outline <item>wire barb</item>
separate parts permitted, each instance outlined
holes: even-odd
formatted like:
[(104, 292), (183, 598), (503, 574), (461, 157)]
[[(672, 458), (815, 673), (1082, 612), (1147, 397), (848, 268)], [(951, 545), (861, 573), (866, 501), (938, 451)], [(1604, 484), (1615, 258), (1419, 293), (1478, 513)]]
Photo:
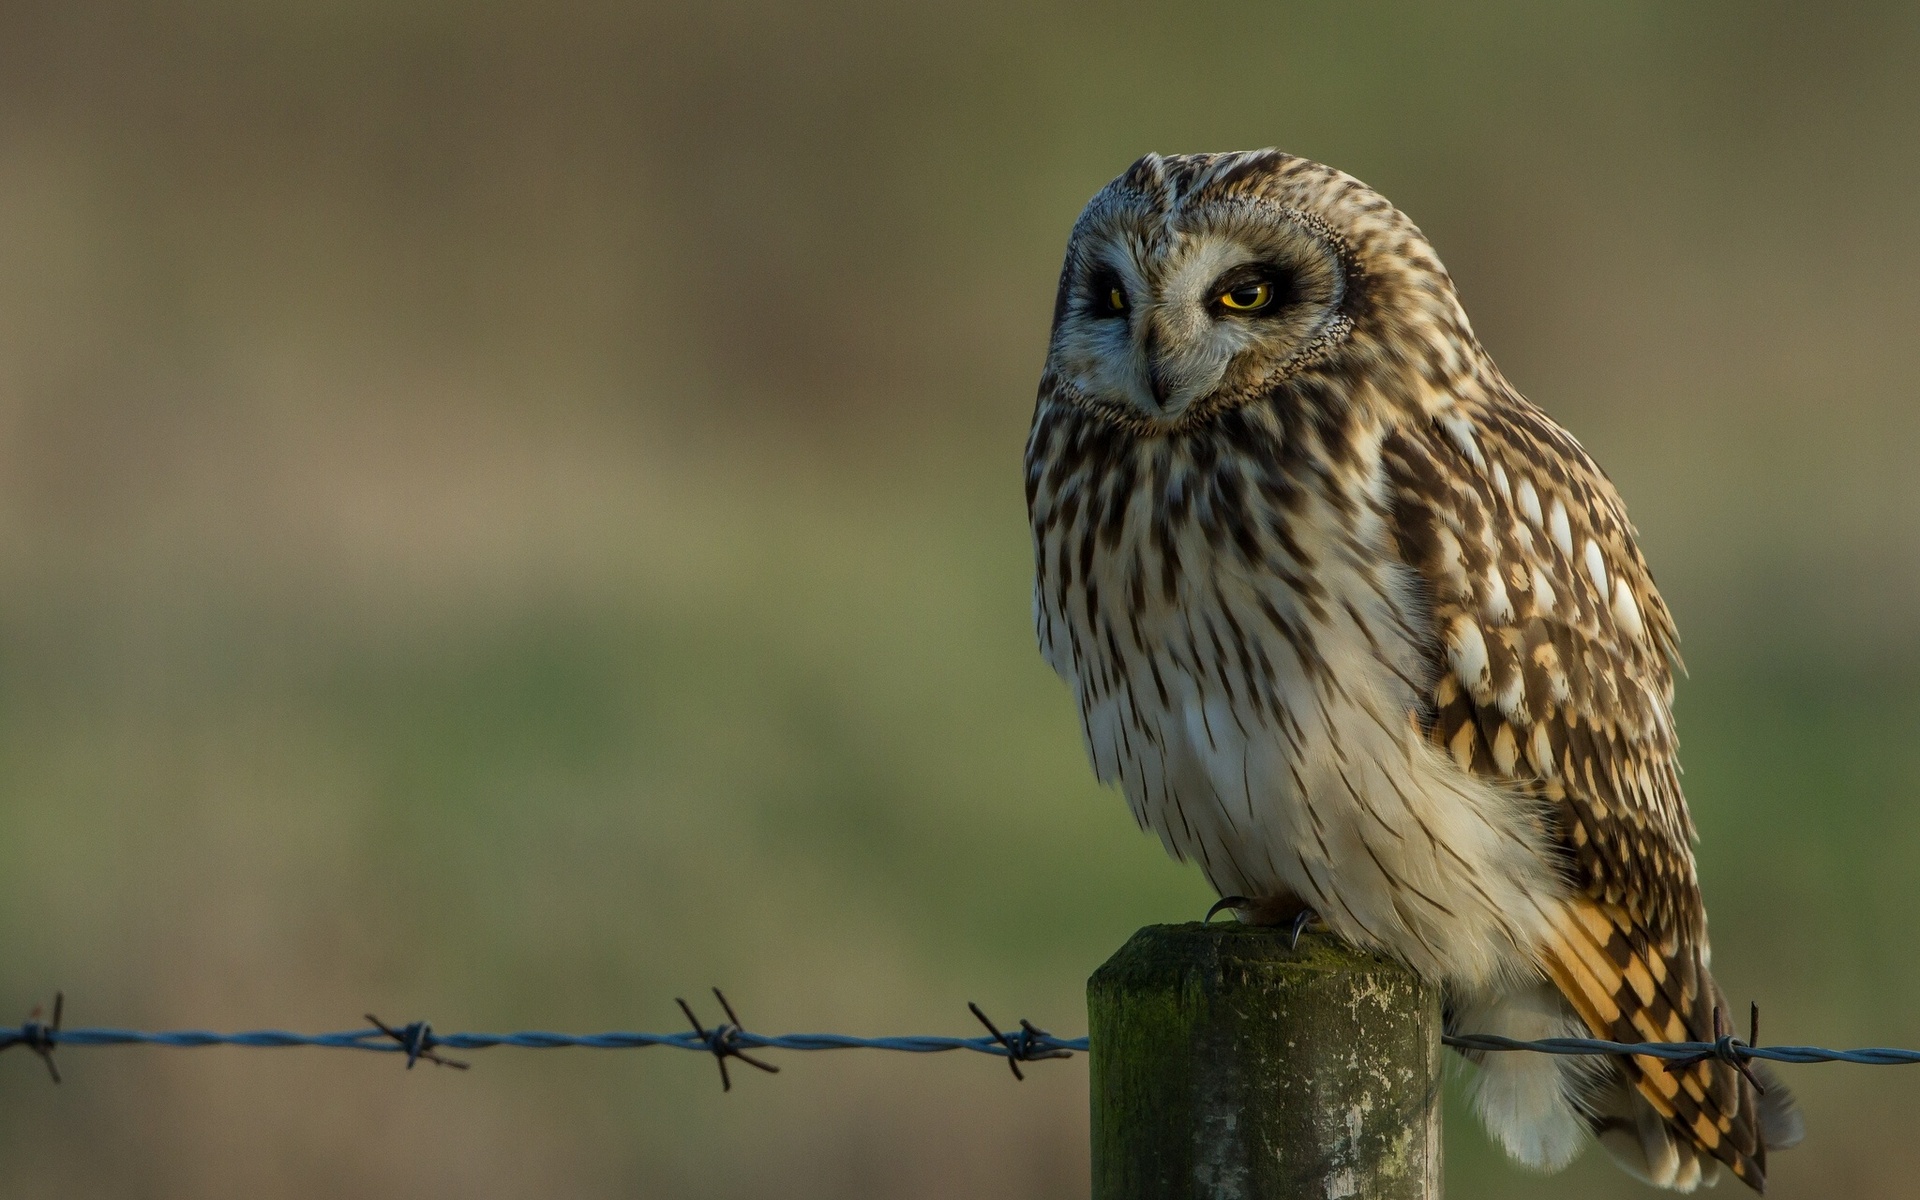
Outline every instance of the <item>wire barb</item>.
[(32, 1009), (27, 1020), (15, 1030), (0, 1032), (0, 1052), (18, 1044), (26, 1047), (43, 1060), (54, 1084), (61, 1084), (62, 1078), (52, 1054), (59, 1044), (64, 1005), (64, 993), (56, 992), (51, 1023), (44, 1023), (40, 1020), (42, 1009), (38, 1004)]
[(691, 1024), (695, 1033), (716, 1060), (723, 1083), (723, 1092), (730, 1092), (731, 1083), (727, 1065), (727, 1058), (737, 1058), (767, 1073), (778, 1073), (780, 1068), (749, 1055), (741, 1048), (740, 1040), (745, 1032), (729, 1002), (717, 986), (712, 991), (727, 1015), (728, 1021), (709, 1030), (702, 1025), (685, 999), (676, 997), (676, 1001)]
[(1711, 1049), (1682, 1058), (1668, 1060), (1663, 1065), (1668, 1073), (1683, 1071), (1710, 1059), (1725, 1062), (1735, 1067), (1760, 1095), (1765, 1095), (1767, 1090), (1750, 1067), (1751, 1051), (1758, 1046), (1759, 1011), (1757, 1001), (1752, 1001), (1750, 1016), (1750, 1038), (1744, 1042), (1732, 1035), (1728, 1027), (1726, 1011), (1717, 1004), (1714, 1009), (1714, 1039)]
[(1025, 1081), (1019, 1063), (1050, 1059), (1071, 1058), (1072, 1052), (1058, 1044), (1058, 1040), (1045, 1030), (1039, 1029), (1023, 1018), (1019, 1033), (1012, 1035), (1003, 1032), (991, 1021), (977, 1004), (969, 1001), (968, 1006), (972, 1013), (1006, 1051), (1009, 1068), (1017, 1081)]
[(417, 1021), (398, 1028), (390, 1027), (370, 1013), (364, 1016), (378, 1031), (397, 1042), (406, 1051), (406, 1069), (411, 1070), (418, 1060), (424, 1059), (437, 1065), (462, 1070), (469, 1069), (470, 1063), (444, 1058), (435, 1050), (442, 1042), (433, 1034), (430, 1023), (424, 1021)]

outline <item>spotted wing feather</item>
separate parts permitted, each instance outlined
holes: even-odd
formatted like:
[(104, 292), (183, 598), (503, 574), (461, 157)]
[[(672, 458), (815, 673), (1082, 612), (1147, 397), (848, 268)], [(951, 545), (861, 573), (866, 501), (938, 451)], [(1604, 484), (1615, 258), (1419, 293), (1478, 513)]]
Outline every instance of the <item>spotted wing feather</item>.
[[(1677, 633), (1654, 585), (1616, 491), (1576, 442), (1530, 403), (1509, 392), (1499, 404), (1458, 405), (1391, 437), (1383, 450), (1399, 552), (1424, 583), (1432, 614), (1437, 666), (1429, 735), (1465, 769), (1509, 783), (1541, 799), (1541, 819), (1561, 854), (1573, 894), (1542, 950), (1543, 969), (1595, 1035), (1617, 1040), (1712, 1040), (1720, 997), (1708, 971), (1705, 920), (1691, 849), (1693, 830), (1681, 791), (1670, 710)], [(1707, 1061), (1679, 1074), (1642, 1055), (1626, 1069), (1639, 1092), (1683, 1142), (1721, 1162), (1755, 1188), (1764, 1186), (1765, 1150), (1755, 1089), (1729, 1065)]]

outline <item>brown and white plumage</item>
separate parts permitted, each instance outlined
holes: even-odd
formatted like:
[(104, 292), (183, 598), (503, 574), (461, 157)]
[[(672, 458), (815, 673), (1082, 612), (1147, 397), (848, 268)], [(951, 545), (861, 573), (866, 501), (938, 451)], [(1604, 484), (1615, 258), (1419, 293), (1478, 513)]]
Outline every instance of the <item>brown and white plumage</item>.
[[(1343, 938), (1389, 951), (1447, 987), (1459, 1028), (1527, 1037), (1590, 1033), (1623, 1040), (1710, 1040), (1717, 1005), (1670, 713), (1675, 633), (1613, 487), (1572, 438), (1508, 385), (1473, 336), (1447, 275), (1418, 229), (1374, 191), (1330, 167), (1271, 152), (1144, 158), (1090, 202), (1070, 241), (1026, 462), (1036, 557), (1036, 623), (1043, 653), (1075, 690), (1094, 766), (1177, 857), (1196, 860), (1216, 888), (1273, 915), (1309, 907)], [(1650, 1058), (1621, 1063), (1499, 1054), (1482, 1062), (1475, 1103), (1495, 1136), (1523, 1162), (1557, 1168), (1594, 1132), (1626, 1166), (1655, 1183), (1690, 1191), (1725, 1167), (1759, 1189), (1768, 1150), (1798, 1137), (1784, 1091), (1763, 1097), (1724, 1063), (1671, 1075)]]

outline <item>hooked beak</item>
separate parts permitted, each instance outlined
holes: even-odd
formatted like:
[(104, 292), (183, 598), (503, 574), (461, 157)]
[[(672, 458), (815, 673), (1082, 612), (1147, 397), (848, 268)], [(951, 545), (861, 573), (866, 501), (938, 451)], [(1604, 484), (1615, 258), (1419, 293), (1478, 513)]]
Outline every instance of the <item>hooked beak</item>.
[(1145, 361), (1150, 392), (1159, 411), (1165, 413), (1171, 388), (1170, 383), (1162, 369), (1162, 360), (1159, 350), (1159, 330), (1157, 324), (1149, 323), (1144, 334), (1142, 351)]
[(1164, 414), (1168, 406), (1169, 384), (1157, 369), (1150, 369), (1149, 374), (1150, 390), (1157, 408)]

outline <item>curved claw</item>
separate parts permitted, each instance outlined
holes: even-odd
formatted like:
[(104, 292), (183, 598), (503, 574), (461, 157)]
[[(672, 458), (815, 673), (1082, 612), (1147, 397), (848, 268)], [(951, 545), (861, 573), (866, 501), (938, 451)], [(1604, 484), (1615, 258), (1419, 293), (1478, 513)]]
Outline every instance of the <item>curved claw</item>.
[(1291, 923), (1290, 950), (1297, 949), (1298, 942), (1303, 931), (1320, 920), (1317, 913), (1310, 909), (1302, 909), (1293, 919)]
[(1231, 909), (1237, 911), (1243, 910), (1251, 906), (1252, 902), (1244, 896), (1228, 896), (1220, 899), (1211, 906), (1203, 919), (1203, 923), (1210, 923), (1219, 912)]

